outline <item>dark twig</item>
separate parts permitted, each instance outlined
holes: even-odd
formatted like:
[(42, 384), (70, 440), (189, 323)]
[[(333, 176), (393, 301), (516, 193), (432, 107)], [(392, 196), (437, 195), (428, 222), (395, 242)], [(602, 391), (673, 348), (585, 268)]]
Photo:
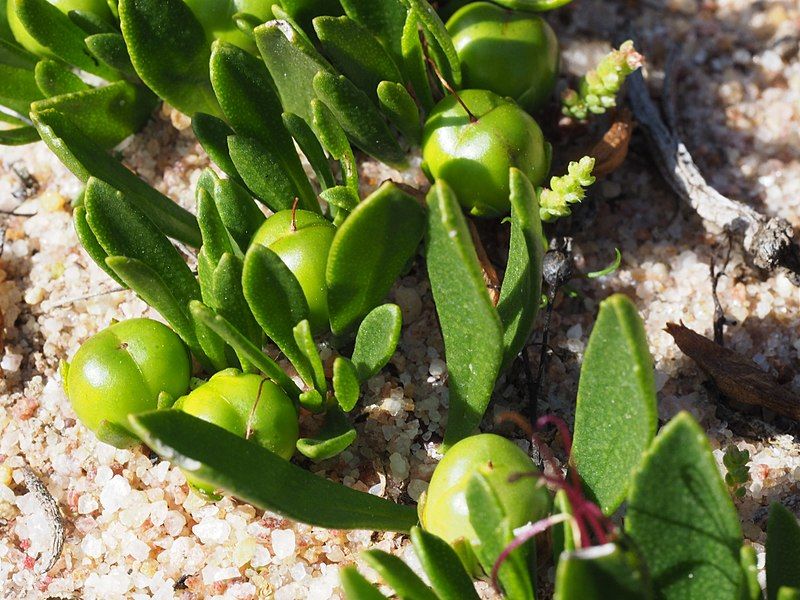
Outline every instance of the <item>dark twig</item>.
[(726, 271), (730, 260), (732, 245), (729, 238), (728, 243), (728, 248), (723, 266), (721, 270), (717, 271), (713, 257), (710, 262), (710, 272), (712, 288), (712, 298), (714, 305), (714, 320), (713, 324), (714, 342), (721, 346), (724, 346), (724, 329), (725, 325), (735, 325), (736, 322), (727, 318), (721, 305), (717, 291), (719, 279), (726, 275)]
[[(641, 72), (635, 72), (629, 78), (629, 97), (636, 119), (646, 132), (659, 169), (674, 191), (695, 210), (702, 219), (719, 229), (741, 235), (745, 252), (756, 267), (771, 272), (779, 269), (784, 270), (795, 285), (800, 285), (800, 248), (793, 240), (794, 231), (787, 220), (779, 218), (768, 218), (751, 207), (722, 195), (707, 183), (696, 165), (684, 143), (667, 127), (656, 105), (650, 96)], [(665, 98), (674, 99), (674, 91), (665, 90)], [(665, 86), (669, 85), (669, 79), (665, 79)], [(667, 114), (675, 110), (669, 107)]]

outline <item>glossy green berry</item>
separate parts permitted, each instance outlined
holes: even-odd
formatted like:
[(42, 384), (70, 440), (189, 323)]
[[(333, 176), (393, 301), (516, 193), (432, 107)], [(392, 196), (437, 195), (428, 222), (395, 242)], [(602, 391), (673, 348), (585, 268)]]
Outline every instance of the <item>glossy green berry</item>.
[[(250, 439), (287, 460), (293, 455), (299, 435), (298, 413), (293, 402), (279, 386), (264, 377), (254, 374), (244, 374), (235, 369), (228, 369), (217, 373), (208, 381), (177, 400), (173, 407), (223, 428), (241, 437), (249, 435)], [(192, 473), (184, 470), (187, 480), (193, 487), (206, 496), (214, 496), (215, 488)]]
[[(17, 14), (17, 0), (7, 0), (6, 11), (9, 26), (17, 42), (30, 52), (40, 56), (56, 57), (53, 53), (34, 39), (26, 29)], [(53, 5), (59, 9), (62, 13), (67, 14), (71, 11), (79, 11), (90, 12), (112, 24), (113, 18), (106, 0), (47, 0)]]
[(176, 398), (188, 390), (191, 373), (191, 361), (188, 351), (178, 336), (166, 326), (156, 321), (140, 318), (117, 323), (96, 334), (82, 345), (65, 371), (65, 389), (75, 412), (86, 427), (97, 433), (107, 429), (107, 423), (128, 431), (128, 415), (156, 409), (158, 397), (162, 391)]
[(254, 40), (239, 29), (232, 16), (237, 13), (246, 13), (254, 16), (263, 21), (272, 19), (271, 7), (274, 2), (270, 0), (184, 0), (203, 27), (210, 39), (219, 39), (233, 44), (247, 50), (254, 51), (256, 47)]
[(468, 114), (455, 96), (449, 95), (434, 107), (424, 125), (422, 150), (424, 162), (422, 167), (431, 178), (445, 180), (455, 192), (461, 204), (475, 216), (490, 217), (505, 215), (510, 211), (509, 192), (509, 169), (516, 166), (537, 186), (543, 181), (549, 169), (550, 150), (536, 121), (514, 102), (486, 90), (464, 90), (458, 94), (472, 115)]
[(463, 87), (489, 90), (503, 96), (511, 97), (529, 113), (538, 110), (553, 90), (557, 79), (559, 58), (558, 41), (552, 29), (539, 15), (506, 9), (488, 2), (473, 2), (459, 9), (446, 24), (460, 59), (463, 76)]
[(479, 540), (470, 522), (466, 498), (466, 492), (469, 481), (476, 472), (482, 473), (487, 479), (497, 496), (512, 528), (517, 528), (531, 521), (537, 521), (546, 515), (550, 505), (549, 492), (537, 478), (525, 477), (509, 483), (509, 476), (534, 471), (536, 467), (529, 457), (516, 444), (505, 438), (492, 434), (480, 434), (461, 440), (450, 448), (434, 472), (420, 511), (421, 524), (425, 529), (447, 541), (461, 550), (479, 545)]
[(283, 210), (270, 217), (263, 223), (254, 236), (252, 242), (262, 244), (277, 254), (297, 278), (308, 302), (310, 314), (309, 321), (314, 332), (322, 332), (328, 328), (328, 315), (327, 290), (325, 277), (328, 254), (337, 228), (319, 214), (303, 210), (296, 210), (293, 218), (292, 210)]

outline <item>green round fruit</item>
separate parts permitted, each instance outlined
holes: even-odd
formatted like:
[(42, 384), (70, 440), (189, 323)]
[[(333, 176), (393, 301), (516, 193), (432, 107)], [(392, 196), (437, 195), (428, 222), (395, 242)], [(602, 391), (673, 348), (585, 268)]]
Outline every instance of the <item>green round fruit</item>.
[[(217, 373), (208, 381), (177, 400), (173, 407), (223, 428), (241, 437), (246, 437), (249, 428), (251, 440), (287, 460), (293, 455), (299, 435), (298, 413), (293, 402), (280, 387), (268, 379), (256, 374), (244, 374), (236, 369), (227, 369)], [(191, 472), (183, 470), (188, 482), (204, 496), (215, 497), (215, 487)]]
[(267, 219), (254, 235), (252, 242), (264, 245), (279, 256), (298, 280), (308, 303), (310, 315), (309, 321), (313, 332), (318, 333), (327, 329), (329, 319), (326, 281), (325, 277), (328, 255), (336, 230), (335, 226), (319, 214), (303, 210), (295, 210), (294, 225), (292, 211), (284, 210), (277, 213)]
[(463, 7), (455, 13), (447, 23), (447, 28), (451, 35), (461, 62), (464, 87), (489, 90), (503, 96), (511, 97), (528, 112), (536, 111), (553, 91), (558, 75), (559, 56), (558, 41), (552, 28), (539, 15), (506, 9), (488, 2), (474, 2)]
[(474, 474), (480, 472), (485, 476), (498, 498), (512, 529), (542, 518), (546, 515), (550, 505), (550, 498), (546, 487), (536, 478), (524, 477), (512, 483), (508, 481), (510, 475), (537, 470), (535, 464), (517, 445), (505, 438), (492, 434), (480, 434), (463, 439), (450, 448), (435, 469), (420, 512), (421, 525), (427, 530), (455, 546), (466, 543), (469, 548), (481, 544), (470, 522), (466, 498), (467, 486)]
[(477, 120), (473, 121), (454, 95), (448, 96), (434, 107), (424, 124), (422, 151), (424, 161), (423, 168), (433, 180), (441, 179), (447, 182), (457, 195), (460, 203), (474, 216), (493, 217), (505, 215), (510, 211), (509, 192), (509, 169), (516, 166), (537, 186), (543, 181), (549, 169), (550, 150), (536, 121), (515, 103), (486, 90), (464, 90), (458, 94)]
[(275, 3), (271, 0), (184, 0), (203, 27), (210, 40), (219, 39), (233, 44), (252, 52), (256, 52), (256, 46), (254, 40), (239, 29), (233, 19), (233, 15), (237, 13), (245, 13), (250, 14), (264, 21), (272, 19), (271, 5)]
[[(17, 0), (7, 0), (6, 9), (6, 14), (9, 26), (17, 42), (29, 51), (39, 56), (57, 57), (46, 47), (35, 40), (27, 30), (17, 15)], [(113, 23), (114, 21), (106, 0), (47, 0), (66, 15), (71, 11), (81, 11), (90, 12), (109, 23)]]
[(156, 409), (158, 397), (162, 391), (174, 397), (184, 394), (188, 388), (191, 374), (191, 358), (181, 339), (169, 327), (150, 319), (139, 318), (119, 322), (94, 335), (81, 346), (66, 371), (65, 387), (74, 411), (86, 427), (97, 433), (104, 421), (129, 431), (128, 415)]

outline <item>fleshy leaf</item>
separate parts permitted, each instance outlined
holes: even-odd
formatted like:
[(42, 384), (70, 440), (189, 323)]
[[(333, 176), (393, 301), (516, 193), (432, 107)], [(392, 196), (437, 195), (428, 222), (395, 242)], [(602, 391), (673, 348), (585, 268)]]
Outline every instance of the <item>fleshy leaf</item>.
[(27, 115), (31, 103), (43, 97), (35, 79), (33, 67), (22, 67), (0, 61), (0, 104), (22, 115)]
[(177, 466), (188, 470), (202, 479), (263, 510), (269, 510), (296, 521), (334, 529), (363, 529), (387, 531), (408, 531), (417, 521), (416, 510), (330, 481), (306, 471), (255, 443), (181, 411), (168, 410), (131, 416), (132, 428), (150, 447)]
[(786, 587), (800, 588), (800, 526), (795, 515), (782, 505), (774, 502), (770, 507), (767, 529), (766, 558), (767, 600), (777, 600), (779, 588)]
[(416, 200), (392, 182), (386, 182), (376, 191), (358, 205), (336, 232), (328, 257), (326, 277), (331, 325), (334, 333), (342, 333), (354, 327), (363, 316), (382, 301), (408, 262), (413, 256), (424, 234), (425, 220), (424, 211)]
[(119, 10), (121, 29), (135, 70), (144, 83), (160, 97), (185, 114), (192, 115), (197, 112), (205, 112), (220, 117), (221, 113), (209, 80), (209, 66), (210, 50), (203, 27), (186, 4), (180, 0), (119, 0)]
[(419, 110), (413, 98), (403, 85), (390, 81), (381, 81), (377, 88), (378, 101), (381, 109), (389, 120), (407, 139), (411, 144), (418, 145), (421, 141), (422, 129)]
[(411, 532), (411, 538), (415, 552), (431, 582), (431, 586), (441, 600), (478, 600), (478, 596), (475, 590), (470, 577), (465, 570), (457, 554), (444, 540), (417, 527), (412, 527)]
[(0, 145), (6, 145), (11, 146), (24, 145), (36, 142), (40, 140), (39, 134), (34, 126), (27, 126), (16, 127), (8, 129), (0, 129)]
[(739, 562), (739, 549), (742, 543), (742, 534), (738, 515), (719, 472), (708, 441), (702, 429), (688, 413), (682, 412), (663, 428), (646, 454), (634, 478), (628, 498), (628, 511), (625, 526), (649, 568), (656, 596), (665, 600), (693, 598), (739, 599), (743, 582), (743, 575)]
[(82, 246), (92, 260), (120, 285), (126, 286), (116, 274), (105, 262), (109, 255), (103, 248), (98, 241), (86, 219), (86, 207), (82, 205), (75, 208), (73, 212), (73, 222), (77, 236)]
[(503, 369), (507, 369), (524, 347), (532, 332), (538, 311), (542, 277), (543, 233), (535, 191), (529, 179), (519, 169), (511, 168), (510, 172), (511, 234), (508, 261), (500, 292), (497, 308), (504, 330), (504, 358)]
[(384, 304), (372, 310), (362, 321), (357, 332), (354, 350), (351, 359), (358, 375), (359, 380), (363, 382), (375, 375), (388, 363), (395, 351), (400, 337), (402, 322), (402, 313), (399, 307), (393, 304)]
[(380, 550), (368, 550), (361, 555), (365, 562), (378, 572), (381, 577), (395, 592), (400, 600), (439, 600), (437, 596), (403, 560), (396, 556)]
[(317, 137), (307, 122), (297, 115), (285, 112), (281, 115), (286, 128), (297, 143), (316, 174), (320, 187), (324, 190), (335, 186), (335, 179), (328, 160)]
[(198, 186), (196, 190), (197, 200), (197, 217), (203, 239), (202, 250), (211, 264), (215, 268), (225, 253), (234, 254), (234, 248), (232, 241), (224, 225), (211, 195), (205, 188)]
[(384, 0), (380, 2), (373, 0), (340, 0), (345, 12), (349, 17), (363, 26), (373, 34), (384, 46), (398, 66), (402, 64), (401, 38), (408, 10), (401, 0)]
[(123, 36), (119, 33), (114, 32), (112, 33), (100, 33), (89, 36), (85, 38), (85, 42), (92, 55), (110, 67), (122, 73), (130, 79), (138, 79), (125, 43)]
[(386, 597), (365, 578), (360, 574), (354, 566), (349, 566), (342, 569), (340, 576), (341, 583), (347, 600), (386, 600)]
[(444, 24), (434, 9), (427, 0), (402, 0), (410, 10), (416, 13), (424, 31), (429, 45), (433, 51), (431, 58), (438, 63), (438, 68), (447, 80), (457, 88), (461, 83), (461, 72), (460, 61), (452, 40)]
[(324, 424), (315, 437), (311, 438), (302, 438), (298, 440), (296, 447), (303, 455), (315, 461), (322, 461), (336, 456), (342, 452), (355, 441), (357, 434), (344, 413), (338, 407), (333, 407), (326, 412)]
[(315, 388), (323, 397), (327, 391), (327, 384), (324, 371), (324, 367), (311, 331), (311, 328), (308, 320), (304, 319), (297, 324), (293, 329), (293, 333), (296, 344), (306, 359), (310, 367), (312, 377), (311, 380), (306, 380), (306, 384)]
[(65, 166), (82, 181), (86, 182), (92, 176), (104, 181), (134, 201), (142, 212), (146, 213), (156, 226), (166, 235), (195, 247), (199, 247), (201, 243), (200, 231), (194, 216), (140, 179), (107, 153), (78, 129), (68, 117), (56, 111), (48, 110), (31, 114), (35, 125), (44, 141)]
[(317, 99), (313, 99), (311, 103), (312, 121), (320, 141), (331, 156), (340, 162), (344, 184), (352, 190), (355, 196), (359, 198), (359, 175), (354, 155), (346, 134), (339, 123), (326, 105)]
[[(554, 600), (643, 600), (649, 600), (654, 597), (651, 586), (644, 573), (643, 568), (633, 552), (623, 550), (619, 544), (609, 543), (604, 545), (563, 553), (558, 563)], [(707, 596), (690, 596), (693, 597), (720, 597), (711, 595)]]
[(337, 15), (341, 14), (342, 10), (337, 0), (280, 0), (280, 5), (292, 19), (296, 20), (303, 28), (309, 28), (312, 18), (322, 15)]
[(210, 169), (206, 169), (201, 175), (197, 183), (198, 187), (205, 187), (212, 195), (222, 222), (240, 250), (246, 251), (253, 236), (265, 219), (265, 217), (251, 196), (243, 188), (233, 181), (221, 178)]
[[(551, 529), (551, 533), (553, 556), (556, 567), (563, 552), (571, 552), (575, 551), (576, 547), (575, 539), (572, 527), (573, 522), (570, 518), (562, 522), (556, 523)], [(556, 492), (554, 497), (552, 515), (564, 514), (570, 516), (574, 515), (566, 493), (563, 489)]]
[(401, 46), (403, 61), (403, 71), (406, 78), (412, 85), (415, 93), (415, 97), (425, 111), (429, 111), (434, 105), (433, 93), (429, 82), (427, 65), (424, 56), (420, 36), (420, 22), (416, 11), (408, 11), (401, 39)]
[(245, 185), (231, 158), (228, 146), (228, 138), (236, 133), (222, 119), (206, 113), (198, 112), (192, 117), (192, 128), (199, 142), (214, 163), (230, 178), (243, 185)]
[(360, 383), (356, 369), (351, 361), (345, 357), (341, 356), (337, 356), (333, 364), (333, 377), (332, 381), (335, 396), (342, 410), (349, 413), (355, 406), (358, 401), (360, 394)]
[(616, 294), (603, 301), (586, 349), (579, 382), (575, 415), (574, 439), (571, 460), (578, 472), (589, 495), (607, 515), (612, 514), (625, 499), (633, 473), (653, 439), (657, 426), (657, 412), (653, 362), (649, 352), (644, 325), (632, 301), (622, 294)]
[(744, 574), (745, 582), (740, 600), (763, 600), (761, 585), (759, 580), (758, 556), (754, 547), (746, 544), (740, 549), (740, 563)]
[(403, 167), (407, 161), (405, 155), (381, 114), (368, 96), (343, 76), (338, 76), (326, 71), (320, 71), (313, 78), (313, 88), (318, 98), (327, 105), (354, 144), (368, 154), (389, 165)]
[(449, 376), (450, 409), (444, 443), (446, 447), (473, 433), (478, 426), (487, 407), (502, 363), (503, 331), (499, 316), (488, 294), (468, 228), (460, 206), (453, 192), (443, 181), (438, 181), (428, 194), (427, 264), (430, 282), (443, 335)]
[(36, 83), (42, 93), (46, 97), (83, 91), (91, 89), (91, 87), (80, 79), (76, 74), (59, 62), (47, 59), (43, 59), (36, 64), (34, 73)]

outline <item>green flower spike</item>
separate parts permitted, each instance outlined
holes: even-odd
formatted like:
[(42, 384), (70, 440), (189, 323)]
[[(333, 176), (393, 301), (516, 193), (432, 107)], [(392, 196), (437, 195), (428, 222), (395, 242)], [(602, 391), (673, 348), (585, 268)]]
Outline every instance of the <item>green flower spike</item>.
[(539, 192), (540, 216), (543, 221), (551, 222), (560, 217), (571, 215), (569, 205), (581, 202), (585, 195), (585, 188), (595, 183), (595, 177), (591, 174), (595, 164), (595, 159), (586, 155), (576, 162), (572, 161), (568, 166), (568, 173), (563, 176), (553, 176), (550, 181), (550, 189), (541, 188)]
[(603, 114), (609, 108), (616, 106), (616, 95), (624, 82), (626, 77), (642, 66), (644, 62), (644, 57), (636, 51), (632, 41), (628, 40), (622, 44), (618, 50), (614, 50), (601, 60), (596, 69), (588, 72), (581, 80), (578, 86), (578, 90), (568, 89), (562, 94), (562, 113), (577, 120), (585, 120), (591, 114)]

